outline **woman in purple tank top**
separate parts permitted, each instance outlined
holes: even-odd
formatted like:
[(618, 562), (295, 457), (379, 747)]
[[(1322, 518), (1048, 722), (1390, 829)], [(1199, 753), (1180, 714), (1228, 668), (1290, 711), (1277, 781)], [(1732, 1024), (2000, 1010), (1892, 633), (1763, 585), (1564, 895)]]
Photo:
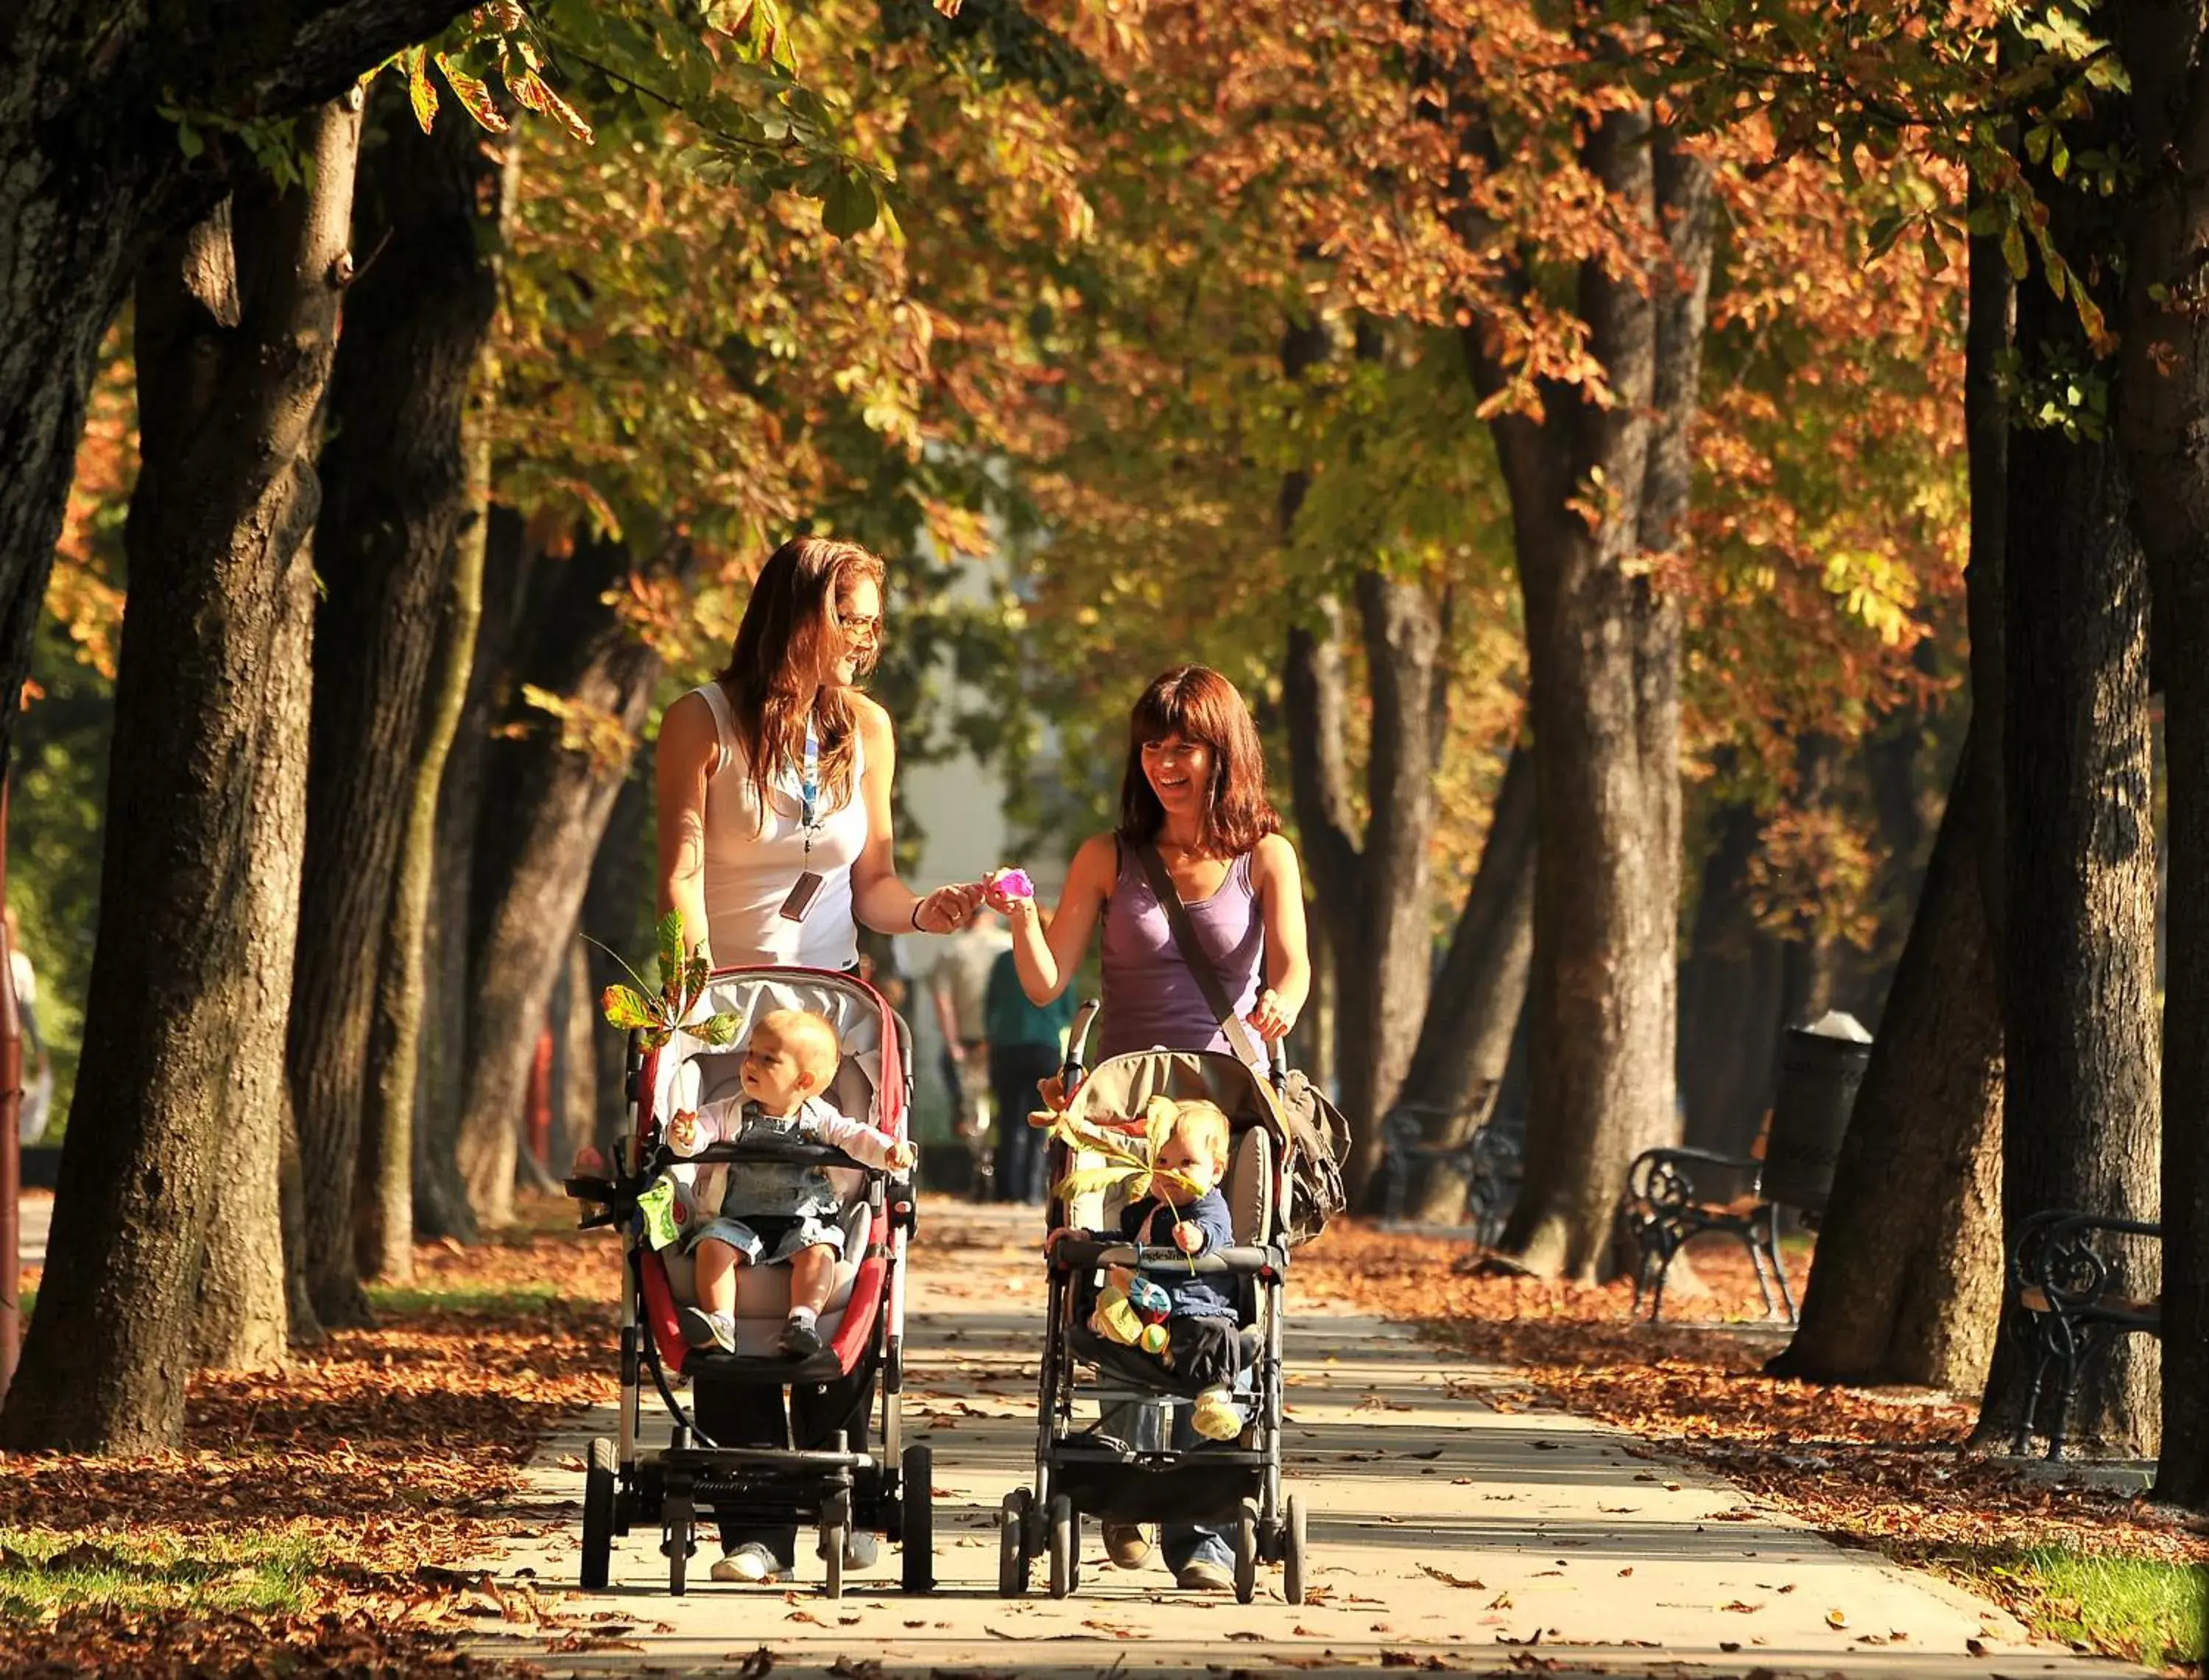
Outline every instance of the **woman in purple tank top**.
[[(1086, 840), (1074, 855), (1056, 910), (1046, 919), (1032, 899), (1006, 899), (990, 881), (989, 903), (1008, 917), (1022, 990), (1038, 1006), (1059, 997), (1077, 970), (1100, 919), (1103, 1009), (1099, 1057), (1158, 1048), (1233, 1052), (1234, 1048), (1176, 943), (1170, 920), (1138, 860), (1141, 847), (1154, 846), (1235, 1010), (1266, 1044), (1288, 1033), (1309, 996), (1310, 972), (1298, 860), (1266, 797), (1263, 751), (1245, 702), (1228, 679), (1205, 666), (1183, 665), (1156, 677), (1133, 708), (1118, 828)], [(1231, 1588), (1231, 1552), (1215, 1530), (1165, 1524), (1160, 1539), (1165, 1560), (1185, 1591)], [(1105, 1524), (1106, 1548), (1122, 1568), (1141, 1564), (1149, 1549), (1138, 1525)]]

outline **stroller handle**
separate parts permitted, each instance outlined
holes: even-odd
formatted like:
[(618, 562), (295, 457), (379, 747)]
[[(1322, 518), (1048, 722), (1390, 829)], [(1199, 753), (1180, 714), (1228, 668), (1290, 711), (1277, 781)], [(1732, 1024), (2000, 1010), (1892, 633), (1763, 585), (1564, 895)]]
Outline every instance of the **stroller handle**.
[(1287, 1263), (1287, 1251), (1277, 1245), (1237, 1245), (1195, 1257), (1169, 1245), (1141, 1245), (1118, 1239), (1065, 1237), (1051, 1247), (1051, 1262), (1055, 1268), (1079, 1272), (1101, 1266), (1121, 1266), (1149, 1273), (1185, 1275), (1249, 1275), (1284, 1270)]
[(1060, 1069), (1064, 1097), (1070, 1100), (1083, 1070), (1086, 1039), (1101, 1009), (1101, 1000), (1092, 997), (1081, 1003), (1069, 1027), (1066, 1055)]
[(706, 1146), (689, 1156), (679, 1156), (666, 1151), (666, 1165), (758, 1162), (843, 1168), (888, 1177), (895, 1175), (893, 1169), (871, 1165), (837, 1148), (825, 1144), (760, 1139), (743, 1141), (718, 1141)]

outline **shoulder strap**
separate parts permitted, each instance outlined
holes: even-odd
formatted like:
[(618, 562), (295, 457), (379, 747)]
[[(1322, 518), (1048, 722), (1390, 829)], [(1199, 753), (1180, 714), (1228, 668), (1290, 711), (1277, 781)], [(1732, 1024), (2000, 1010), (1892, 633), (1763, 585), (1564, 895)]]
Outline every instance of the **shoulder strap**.
[(1234, 1053), (1251, 1067), (1262, 1069), (1266, 1063), (1245, 1024), (1236, 1015), (1218, 972), (1197, 937), (1189, 913), (1154, 846), (1147, 844), (1135, 849), (1135, 855), (1151, 888), (1165, 912), (1175, 946), (1196, 981)]

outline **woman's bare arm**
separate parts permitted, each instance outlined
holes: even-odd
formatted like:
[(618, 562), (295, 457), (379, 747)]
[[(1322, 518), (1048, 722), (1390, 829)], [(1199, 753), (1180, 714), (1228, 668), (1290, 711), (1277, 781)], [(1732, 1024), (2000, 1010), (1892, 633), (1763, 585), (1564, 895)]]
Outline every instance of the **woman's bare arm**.
[(895, 768), (895, 739), (888, 712), (870, 697), (853, 691), (851, 697), (866, 759), (859, 796), (865, 801), (869, 828), (867, 843), (852, 869), (854, 914), (863, 925), (891, 936), (914, 930), (946, 934), (960, 926), (982, 894), (978, 883), (944, 887), (925, 895), (916, 894), (896, 874), (892, 792)]
[(1117, 856), (1111, 835), (1104, 834), (1085, 841), (1073, 858), (1056, 910), (1046, 918), (1032, 899), (991, 901), (1007, 914), (1013, 940), (1015, 967), (1024, 992), (1038, 1007), (1059, 997), (1078, 968), (1111, 887)]
[(703, 889), (707, 785), (718, 764), (720, 745), (711, 708), (703, 695), (690, 693), (674, 702), (663, 714), (654, 756), (659, 909), (663, 915), (671, 910), (681, 912), (685, 941), (692, 950), (711, 954)]
[(1304, 902), (1299, 864), (1293, 846), (1283, 836), (1275, 834), (1262, 839), (1252, 857), (1252, 881), (1266, 931), (1267, 984), (1250, 1015), (1251, 1024), (1268, 1043), (1280, 1039), (1294, 1026), (1309, 996), (1311, 976)]

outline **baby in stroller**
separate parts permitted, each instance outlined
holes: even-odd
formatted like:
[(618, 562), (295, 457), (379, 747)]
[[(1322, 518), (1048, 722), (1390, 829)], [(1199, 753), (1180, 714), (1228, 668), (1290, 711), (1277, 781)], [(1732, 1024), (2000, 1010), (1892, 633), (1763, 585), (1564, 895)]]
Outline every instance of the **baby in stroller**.
[[(1183, 1382), (1197, 1388), (1190, 1418), (1198, 1434), (1213, 1440), (1234, 1440), (1248, 1422), (1231, 1391), (1237, 1372), (1238, 1322), (1230, 1280), (1207, 1274), (1140, 1274), (1117, 1265), (1108, 1268), (1087, 1328), (1105, 1340), (1144, 1350)], [(1055, 1231), (1051, 1243), (1066, 1236), (1118, 1237), (1144, 1245), (1171, 1243), (1193, 1259), (1232, 1247), (1235, 1240), (1229, 1209), (1219, 1187), (1227, 1171), (1232, 1127), (1225, 1112), (1209, 1100), (1153, 1098), (1150, 1108), (1163, 1111), (1168, 1129), (1156, 1156), (1149, 1194), (1127, 1203), (1117, 1233)]]
[[(706, 1166), (695, 1188), (695, 1206), (717, 1210), (685, 1237), (684, 1248), (695, 1258), (698, 1306), (682, 1309), (679, 1318), (684, 1339), (691, 1346), (735, 1352), (736, 1268), (741, 1265), (790, 1264), (790, 1309), (778, 1345), (790, 1357), (801, 1359), (821, 1351), (818, 1316), (830, 1296), (846, 1236), (836, 1220), (842, 1200), (822, 1167), (768, 1161), (741, 1161)], [(740, 1068), (741, 1095), (710, 1105), (671, 1127), (671, 1144), (677, 1154), (690, 1155), (707, 1142), (779, 1138), (829, 1146), (876, 1168), (904, 1171), (914, 1164), (914, 1146), (834, 1111), (819, 1095), (836, 1076), (840, 1049), (834, 1024), (818, 1014), (787, 1008), (765, 1015), (753, 1031)]]

